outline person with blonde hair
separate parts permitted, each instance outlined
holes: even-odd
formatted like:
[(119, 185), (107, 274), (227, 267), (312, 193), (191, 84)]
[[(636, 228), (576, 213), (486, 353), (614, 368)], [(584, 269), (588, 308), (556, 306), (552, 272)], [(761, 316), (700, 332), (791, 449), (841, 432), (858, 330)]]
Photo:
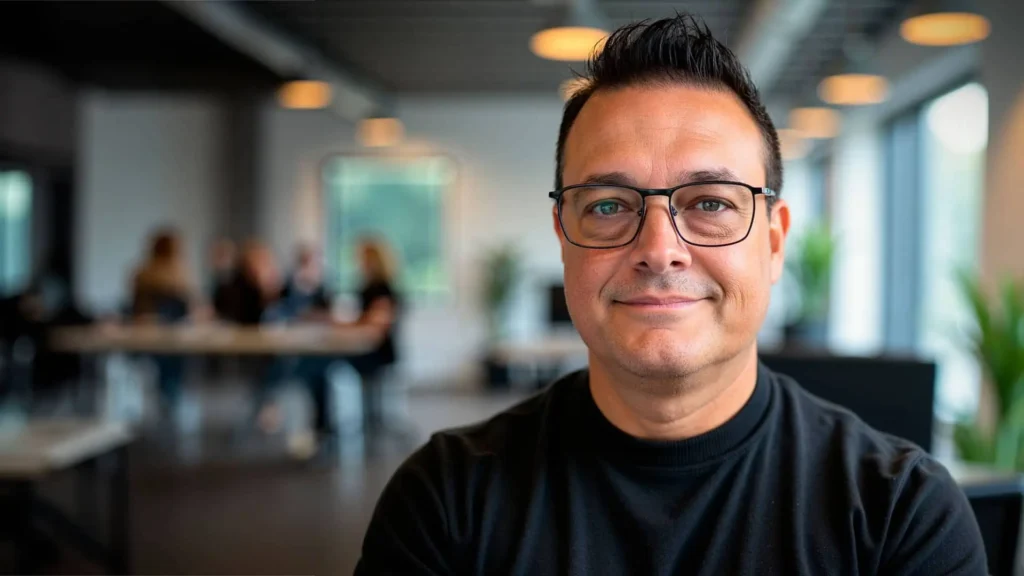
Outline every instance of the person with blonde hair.
[[(131, 283), (131, 317), (134, 322), (169, 324), (185, 321), (194, 310), (194, 295), (182, 252), (180, 236), (175, 229), (167, 227), (156, 231), (151, 238), (149, 253), (144, 261), (134, 272)], [(179, 403), (184, 373), (184, 359), (178, 356), (166, 355), (153, 355), (158, 371), (157, 379), (158, 387), (167, 408), (172, 411)]]

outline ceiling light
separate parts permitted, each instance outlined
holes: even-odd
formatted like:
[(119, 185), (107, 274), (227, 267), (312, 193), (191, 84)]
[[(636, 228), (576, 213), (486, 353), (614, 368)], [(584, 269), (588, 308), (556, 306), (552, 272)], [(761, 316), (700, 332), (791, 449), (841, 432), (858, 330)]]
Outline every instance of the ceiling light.
[(780, 145), (781, 155), (784, 160), (796, 160), (805, 157), (809, 148), (809, 144), (806, 138), (798, 130), (792, 129), (779, 129), (778, 134)]
[(298, 80), (285, 83), (277, 91), (278, 100), (281, 106), (291, 109), (321, 109), (327, 107), (332, 99), (332, 93), (330, 85), (326, 82), (310, 80)]
[(530, 48), (533, 53), (542, 58), (559, 61), (584, 61), (601, 50), (608, 35), (605, 24), (590, 0), (565, 0), (552, 19), (539, 31), (531, 37)]
[(830, 76), (826, 78), (819, 84), (818, 91), (819, 96), (824, 102), (834, 105), (866, 105), (879, 103), (885, 100), (888, 94), (888, 81), (883, 77), (875, 74), (857, 73), (844, 73)]
[(827, 139), (836, 137), (840, 131), (841, 121), (840, 113), (830, 108), (818, 107), (795, 108), (790, 112), (789, 121), (789, 126), (800, 134), (803, 138), (812, 139)]
[(358, 130), (358, 137), (361, 144), (365, 147), (377, 148), (394, 146), (400, 143), (404, 136), (404, 126), (397, 118), (385, 116), (372, 116), (361, 121)]
[(901, 23), (900, 34), (908, 42), (919, 45), (930, 46), (952, 46), (972, 43), (985, 39), (990, 33), (990, 21), (973, 9), (972, 2), (946, 0), (941, 2), (935, 1), (924, 4), (909, 17)]

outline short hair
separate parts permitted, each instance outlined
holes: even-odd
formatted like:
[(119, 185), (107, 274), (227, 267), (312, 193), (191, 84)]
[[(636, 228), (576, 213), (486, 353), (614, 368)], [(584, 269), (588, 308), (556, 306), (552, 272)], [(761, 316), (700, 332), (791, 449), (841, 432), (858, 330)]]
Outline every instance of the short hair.
[(555, 189), (563, 187), (564, 154), (566, 141), (577, 116), (591, 96), (599, 90), (638, 85), (653, 85), (677, 83), (734, 93), (746, 107), (761, 131), (765, 154), (766, 186), (781, 193), (783, 171), (778, 135), (749, 73), (730, 49), (714, 38), (706, 24), (695, 16), (679, 12), (675, 17), (634, 23), (619, 28), (609, 36), (602, 50), (591, 57), (581, 78), (582, 86), (566, 101), (560, 126), (556, 154)]

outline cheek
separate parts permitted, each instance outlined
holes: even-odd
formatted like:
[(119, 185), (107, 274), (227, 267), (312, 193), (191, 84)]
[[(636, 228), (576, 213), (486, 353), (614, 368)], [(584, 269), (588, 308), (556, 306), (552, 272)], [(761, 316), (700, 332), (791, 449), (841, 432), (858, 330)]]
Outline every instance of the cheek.
[(752, 242), (749, 246), (738, 245), (720, 250), (721, 252), (705, 260), (705, 267), (709, 274), (720, 286), (725, 293), (721, 313), (742, 312), (742, 314), (728, 319), (740, 323), (753, 321), (761, 315), (766, 308), (771, 287), (771, 277), (770, 262), (765, 251), (765, 257), (759, 256), (763, 250)]
[(618, 267), (618, 257), (611, 251), (587, 250), (570, 246), (563, 252), (565, 292), (568, 306), (575, 322), (585, 321), (600, 312), (600, 295), (603, 288), (614, 275)]

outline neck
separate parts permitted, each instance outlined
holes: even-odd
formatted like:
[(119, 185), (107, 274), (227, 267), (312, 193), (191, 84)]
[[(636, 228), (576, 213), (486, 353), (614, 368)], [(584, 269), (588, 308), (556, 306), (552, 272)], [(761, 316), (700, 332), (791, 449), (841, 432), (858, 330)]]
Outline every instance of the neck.
[(590, 354), (590, 390), (596, 404), (605, 417), (620, 430), (638, 438), (662, 440), (680, 440), (700, 435), (721, 426), (739, 412), (753, 394), (757, 377), (757, 348), (754, 342), (750, 347), (729, 360), (710, 366), (686, 377), (663, 380), (645, 378), (611, 367)]

